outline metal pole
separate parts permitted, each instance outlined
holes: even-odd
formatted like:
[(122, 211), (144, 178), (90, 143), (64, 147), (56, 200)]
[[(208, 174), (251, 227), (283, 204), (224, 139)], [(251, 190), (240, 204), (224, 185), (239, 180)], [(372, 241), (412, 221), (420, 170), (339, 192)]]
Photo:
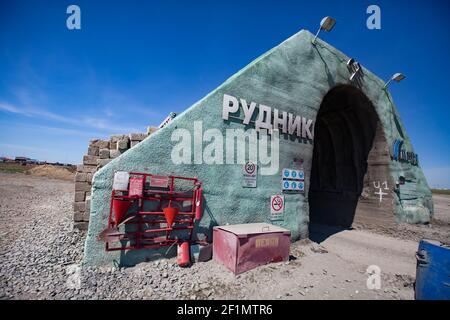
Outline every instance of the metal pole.
[(312, 42), (312, 44), (315, 44), (315, 42), (321, 30), (321, 28), (320, 26)]
[(386, 89), (388, 85), (392, 80), (392, 78), (388, 80), (384, 86), (383, 89)]

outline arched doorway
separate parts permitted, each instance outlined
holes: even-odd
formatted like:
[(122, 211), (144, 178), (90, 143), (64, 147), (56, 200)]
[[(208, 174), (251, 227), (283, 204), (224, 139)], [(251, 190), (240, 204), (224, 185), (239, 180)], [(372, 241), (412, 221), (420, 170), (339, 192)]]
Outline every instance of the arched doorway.
[[(314, 146), (309, 193), (308, 197), (309, 201), (310, 220), (311, 224), (319, 224), (339, 226), (348, 228), (352, 225), (357, 211), (363, 211), (362, 215), (373, 216), (371, 207), (375, 206), (375, 212), (379, 205), (375, 200), (368, 171), (373, 171), (372, 176), (381, 175), (385, 181), (389, 175), (388, 160), (388, 149), (375, 108), (367, 97), (358, 88), (348, 85), (338, 85), (329, 91), (323, 99), (317, 117), (314, 132)], [(362, 208), (358, 203), (360, 199), (365, 197), (368, 205)], [(392, 209), (387, 207), (387, 211), (392, 214)], [(369, 154), (372, 162), (368, 162)], [(382, 211), (386, 210), (384, 205)]]

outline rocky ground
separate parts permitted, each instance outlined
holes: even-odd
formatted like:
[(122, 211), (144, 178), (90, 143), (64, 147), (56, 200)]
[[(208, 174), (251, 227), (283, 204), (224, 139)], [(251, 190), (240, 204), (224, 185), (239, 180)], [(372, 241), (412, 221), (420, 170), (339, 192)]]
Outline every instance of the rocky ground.
[[(226, 299), (413, 299), (414, 291), (415, 260), (414, 255), (417, 248), (417, 239), (423, 236), (445, 239), (450, 235), (449, 214), (450, 198), (438, 199), (436, 221), (430, 226), (398, 226), (403, 232), (392, 230), (366, 230), (362, 225), (353, 230), (332, 233), (319, 244), (304, 239), (291, 245), (291, 261), (263, 266), (236, 277), (222, 266), (212, 261), (194, 264), (189, 268), (179, 268), (174, 258), (144, 263), (131, 268), (81, 268), (84, 233), (72, 228), (73, 182), (16, 174), (0, 173), (0, 287), (0, 299)], [(377, 290), (367, 289), (367, 267), (377, 265), (381, 271), (381, 288)]]

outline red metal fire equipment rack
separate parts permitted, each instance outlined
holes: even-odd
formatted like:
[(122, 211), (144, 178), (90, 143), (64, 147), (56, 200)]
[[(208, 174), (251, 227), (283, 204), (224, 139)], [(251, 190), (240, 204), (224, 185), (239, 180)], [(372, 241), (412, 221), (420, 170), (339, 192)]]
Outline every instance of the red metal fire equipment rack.
[[(112, 190), (108, 226), (109, 230), (114, 230), (105, 236), (105, 247), (106, 251), (143, 249), (156, 248), (178, 244), (180, 245), (185, 242), (191, 243), (194, 226), (194, 220), (201, 220), (202, 187), (197, 178), (192, 178), (176, 176), (162, 176), (145, 173), (130, 172), (128, 190)], [(157, 210), (146, 211), (145, 207), (149, 204)], [(119, 242), (121, 246), (112, 246), (112, 242)], [(188, 211), (181, 211), (184, 209), (179, 207), (187, 207)], [(163, 207), (165, 203), (169, 203), (167, 207)], [(120, 228), (125, 230), (119, 231), (120, 225), (124, 225)]]

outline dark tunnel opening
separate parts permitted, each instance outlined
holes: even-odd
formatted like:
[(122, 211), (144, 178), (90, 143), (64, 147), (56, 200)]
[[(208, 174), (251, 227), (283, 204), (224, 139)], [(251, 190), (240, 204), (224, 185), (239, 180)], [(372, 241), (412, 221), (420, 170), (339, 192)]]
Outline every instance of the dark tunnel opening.
[(309, 194), (309, 201), (310, 223), (315, 224), (337, 226), (347, 228), (352, 226), (359, 198), (363, 189), (364, 179), (368, 166), (367, 159), (373, 143), (377, 127), (378, 116), (371, 102), (358, 88), (348, 85), (339, 85), (329, 91), (325, 96), (321, 104), (314, 129), (314, 145)]

